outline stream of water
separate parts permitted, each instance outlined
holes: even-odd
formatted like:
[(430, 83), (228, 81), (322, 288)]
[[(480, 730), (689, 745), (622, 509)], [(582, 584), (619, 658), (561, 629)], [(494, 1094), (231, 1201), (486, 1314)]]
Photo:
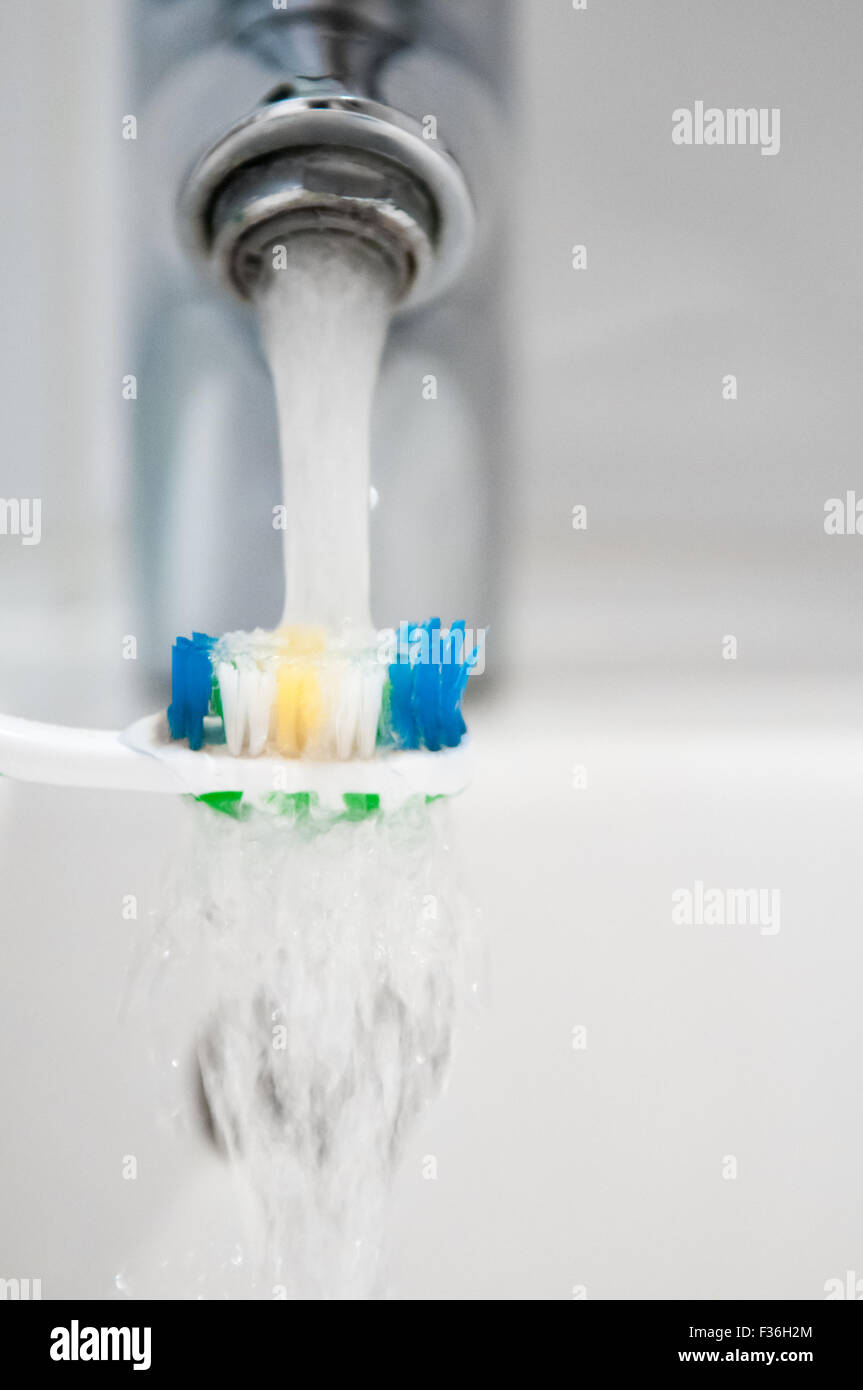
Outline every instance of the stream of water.
[(370, 431), (375, 385), (393, 306), (392, 274), (375, 253), (342, 234), (316, 232), (294, 236), (273, 254), (284, 252), (284, 261), (265, 278), (257, 302), (260, 330), (275, 387), (282, 450), (285, 586), (284, 626), (321, 625), (337, 635), (366, 634), (371, 627), (369, 592)]
[[(264, 1236), (246, 1241), (253, 1297), (364, 1299), (383, 1295), (387, 1285), (381, 1261), (389, 1186), (416, 1117), (442, 1084), (451, 1050), (454, 1020), (471, 986), (463, 955), (471, 921), (453, 865), (447, 804), (419, 799), (396, 812), (341, 818), (308, 808), (252, 809), (240, 820), (191, 804), (187, 842), (178, 848), (172, 881), (156, 921), (150, 957), (163, 981), (163, 1007), (185, 1031), (185, 1048), (195, 1046), (213, 1134), (253, 1193)], [(274, 378), (283, 456), (285, 523), (285, 625), (323, 627), (338, 637), (369, 639), (369, 431), (376, 378), (393, 304), (391, 279), (381, 262), (345, 238), (317, 233), (293, 238), (283, 268), (274, 270), (257, 303), (262, 338)], [(219, 1296), (199, 1273), (189, 1281), (188, 1296)], [(179, 976), (193, 1005), (171, 1004)]]

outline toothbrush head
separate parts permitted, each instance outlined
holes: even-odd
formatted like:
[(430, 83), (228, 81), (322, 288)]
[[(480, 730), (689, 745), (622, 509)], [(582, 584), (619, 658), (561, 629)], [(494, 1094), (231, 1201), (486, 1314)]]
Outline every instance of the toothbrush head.
[(459, 746), (467, 729), (460, 708), (467, 681), (478, 660), (478, 647), (468, 651), (464, 621), (443, 630), (439, 618), (424, 624), (402, 624), (397, 633), (364, 643), (332, 638), (321, 628), (286, 627), (273, 632), (232, 633), (218, 640), (200, 633), (178, 638), (172, 654), (172, 699), (167, 714), (171, 739), (188, 742), (191, 751), (225, 744), (232, 759), (274, 758), (341, 762), (373, 759), (390, 750), (438, 752)]

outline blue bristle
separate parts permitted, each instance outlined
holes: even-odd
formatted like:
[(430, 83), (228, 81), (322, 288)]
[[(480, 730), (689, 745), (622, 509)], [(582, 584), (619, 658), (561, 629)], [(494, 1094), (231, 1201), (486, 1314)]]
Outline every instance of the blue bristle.
[(466, 731), (466, 726), (460, 710), (460, 701), (464, 686), (461, 680), (465, 632), (465, 623), (461, 621), (451, 625), (449, 635), (444, 640), (440, 701), (441, 705), (440, 732), (442, 746), (456, 747)]
[(393, 737), (397, 746), (404, 748), (419, 748), (419, 732), (414, 717), (412, 702), (413, 671), (409, 664), (394, 663), (389, 668), (391, 693), (390, 704), (390, 719)]
[(457, 746), (467, 730), (460, 706), (469, 676), (478, 658), (478, 649), (465, 657), (465, 621), (454, 623), (447, 633), (442, 633), (440, 619), (433, 619), (423, 625), (406, 625), (400, 630), (399, 661), (390, 668), (390, 726), (388, 732), (396, 746), (403, 748), (426, 748), (430, 751)]
[(424, 746), (431, 751), (438, 751), (441, 745), (440, 728), (441, 700), (441, 668), (440, 652), (435, 650), (435, 634), (440, 632), (440, 619), (432, 619), (420, 629), (425, 635), (425, 660), (421, 660), (414, 669), (413, 694), (413, 704), (416, 720)]
[(445, 748), (455, 748), (468, 731), (461, 709), (461, 699), (474, 663), (468, 664), (464, 661), (464, 622), (450, 626), (448, 661), (443, 665), (441, 676), (441, 741)]
[(416, 725), (412, 708), (412, 686), (413, 676), (410, 660), (410, 642), (415, 628), (401, 625), (399, 629), (395, 662), (389, 666), (390, 689), (389, 716), (391, 737), (397, 747), (408, 748), (419, 748), (419, 732)]
[(192, 639), (179, 636), (172, 651), (172, 700), (167, 713), (171, 736), (175, 739), (187, 738), (191, 749), (200, 750), (204, 740), (204, 721), (209, 709), (212, 681), (210, 651), (216, 640), (205, 634), (194, 633)]
[(182, 739), (186, 735), (185, 689), (186, 649), (190, 644), (187, 638), (178, 637), (172, 649), (172, 699), (167, 711), (167, 716), (171, 737), (175, 739)]

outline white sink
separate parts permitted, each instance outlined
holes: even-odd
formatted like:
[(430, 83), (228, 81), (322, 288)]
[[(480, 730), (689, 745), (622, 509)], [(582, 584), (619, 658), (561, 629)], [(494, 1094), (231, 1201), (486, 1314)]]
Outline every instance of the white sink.
[[(835, 686), (748, 685), (718, 694), (716, 683), (666, 681), (649, 688), (620, 681), (566, 686), (542, 698), (514, 690), (473, 710), (475, 784), (455, 808), (466, 868), (484, 912), (490, 980), (486, 999), (464, 1025), (449, 1090), (427, 1113), (396, 1184), (391, 1231), (393, 1293), (407, 1299), (824, 1297), (824, 1283), (859, 1265), (863, 1217), (846, 1196), (856, 1189), (860, 1135), (858, 985), (863, 964), (863, 891), (857, 874), (863, 741), (853, 728), (857, 689)], [(245, 1296), (243, 1277), (224, 1259), (244, 1237), (237, 1187), (199, 1128), (166, 1125), (165, 1113), (191, 1093), (192, 1067), (183, 1056), (173, 1078), (153, 1072), (146, 1016), (120, 1027), (117, 1008), (136, 938), (144, 933), (182, 809), (168, 798), (73, 792), (4, 784), (0, 852), (7, 904), (2, 1020), (4, 1128), (3, 1273), (42, 1278), (43, 1297), (101, 1297), (123, 1271), (130, 1291), (147, 1296)], [(769, 935), (755, 926), (675, 926), (671, 920), (671, 892), (699, 882), (714, 888), (779, 888), (781, 928)], [(138, 922), (124, 921), (120, 904), (127, 893), (138, 898)], [(138, 1179), (123, 1180), (126, 1155), (137, 1158)]]

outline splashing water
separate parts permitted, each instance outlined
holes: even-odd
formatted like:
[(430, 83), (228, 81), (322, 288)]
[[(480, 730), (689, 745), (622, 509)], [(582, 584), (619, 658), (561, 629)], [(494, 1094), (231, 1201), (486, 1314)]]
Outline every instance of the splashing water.
[(151, 949), (174, 987), (180, 975), (193, 982), (199, 1015), (183, 1024), (194, 1029), (205, 1092), (216, 1135), (255, 1192), (265, 1231), (255, 1279), (264, 1297), (365, 1300), (383, 1295), (382, 1248), (387, 1197), (394, 1171), (415, 1118), (442, 1086), (450, 1056), (454, 1020), (470, 993), (472, 918), (454, 864), (447, 804), (418, 802), (388, 815), (377, 812), (358, 822), (309, 811), (280, 816), (257, 810), (241, 822), (193, 805), (187, 845), (182, 846)]

